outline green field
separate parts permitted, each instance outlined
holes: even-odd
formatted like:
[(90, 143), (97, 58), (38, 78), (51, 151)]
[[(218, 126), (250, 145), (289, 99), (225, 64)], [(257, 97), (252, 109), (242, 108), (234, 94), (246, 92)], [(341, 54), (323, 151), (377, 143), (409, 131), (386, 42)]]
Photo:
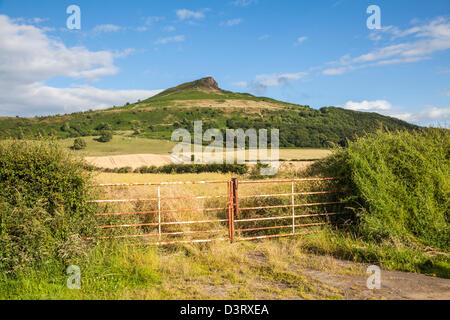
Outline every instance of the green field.
[[(125, 137), (116, 135), (109, 143), (101, 143), (94, 140), (97, 137), (83, 137), (82, 139), (86, 142), (87, 146), (85, 150), (77, 151), (80, 155), (87, 156), (107, 156), (133, 154), (169, 154), (176, 143), (170, 141), (149, 139), (134, 137)], [(59, 140), (59, 141), (63, 147), (70, 148), (73, 144), (74, 139), (72, 138)]]
[[(86, 142), (87, 146), (86, 149), (76, 152), (81, 155), (93, 157), (136, 154), (150, 154), (167, 155), (171, 153), (173, 148), (177, 143), (165, 140), (158, 140), (135, 137), (130, 137), (115, 135), (111, 141), (107, 143), (100, 143), (95, 140), (96, 137), (83, 137), (82, 139)], [(289, 148), (287, 149), (280, 149), (279, 158), (285, 160), (312, 160), (324, 158), (332, 152), (326, 149), (319, 149), (303, 148), (293, 149)], [(67, 139), (57, 140), (64, 148), (70, 148), (73, 144), (74, 138)]]

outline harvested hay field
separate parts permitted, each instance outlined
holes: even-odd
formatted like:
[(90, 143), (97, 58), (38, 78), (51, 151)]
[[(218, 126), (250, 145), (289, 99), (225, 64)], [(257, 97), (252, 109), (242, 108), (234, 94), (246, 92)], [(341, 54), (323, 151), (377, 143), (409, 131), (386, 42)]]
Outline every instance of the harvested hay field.
[(104, 156), (100, 157), (87, 157), (85, 158), (88, 163), (101, 168), (106, 168), (110, 169), (126, 167), (131, 167), (134, 169), (144, 166), (161, 166), (173, 163), (172, 162), (170, 155), (146, 154), (131, 154), (127, 155)]

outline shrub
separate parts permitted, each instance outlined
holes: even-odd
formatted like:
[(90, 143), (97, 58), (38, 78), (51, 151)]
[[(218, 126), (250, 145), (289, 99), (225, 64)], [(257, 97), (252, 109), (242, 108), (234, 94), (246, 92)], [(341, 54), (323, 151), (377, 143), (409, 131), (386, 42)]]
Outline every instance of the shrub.
[(74, 143), (72, 147), (71, 148), (71, 149), (76, 150), (81, 150), (86, 148), (86, 143), (83, 139), (79, 138), (78, 138), (74, 140)]
[[(199, 173), (212, 172), (229, 173), (233, 173), (241, 175), (248, 172), (248, 166), (244, 164), (170, 164), (159, 167), (153, 166), (149, 167), (145, 166), (138, 168), (133, 171), (136, 173), (160, 173), (169, 174), (174, 173), (178, 174), (189, 173)], [(127, 168), (119, 169), (119, 173), (127, 173), (129, 169)]]
[(108, 131), (112, 129), (109, 123), (101, 123), (99, 124), (95, 127), (96, 132), (97, 131)]
[(103, 131), (100, 136), (97, 140), (99, 142), (106, 143), (112, 140), (113, 135), (111, 131)]
[(93, 219), (93, 215), (86, 201), (89, 179), (83, 168), (83, 162), (74, 159), (55, 142), (8, 141), (0, 143), (0, 270), (10, 272), (37, 264), (48, 263), (52, 260), (63, 262), (68, 262), (79, 257), (84, 251), (85, 246), (82, 237), (94, 235), (95, 226)]
[(447, 250), (450, 246), (450, 236), (449, 219), (450, 207), (449, 203), (450, 195), (450, 130), (431, 128), (413, 132), (400, 131), (395, 133), (379, 131), (349, 143), (348, 148), (340, 149), (332, 156), (318, 163), (313, 170), (340, 178), (344, 189), (352, 200), (356, 203), (359, 220), (357, 231), (366, 240), (374, 242), (384, 240), (399, 241), (405, 244), (419, 244)]

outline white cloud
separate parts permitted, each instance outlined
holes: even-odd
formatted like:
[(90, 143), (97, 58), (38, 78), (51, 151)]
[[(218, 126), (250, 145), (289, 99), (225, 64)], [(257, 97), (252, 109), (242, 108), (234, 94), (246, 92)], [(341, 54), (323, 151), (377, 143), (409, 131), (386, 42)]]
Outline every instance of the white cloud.
[(120, 51), (115, 51), (113, 54), (114, 57), (117, 58), (124, 58), (136, 52), (136, 50), (132, 48), (127, 48), (127, 49)]
[(69, 112), (92, 108), (105, 107), (129, 101), (133, 101), (154, 94), (154, 91), (118, 90), (102, 90), (89, 86), (83, 86), (67, 88), (56, 88), (48, 86), (44, 82), (56, 77), (60, 77), (91, 81), (97, 80), (102, 77), (116, 74), (118, 69), (114, 64), (114, 59), (128, 55), (133, 52), (133, 48), (115, 52), (105, 51), (90, 51), (83, 47), (76, 47), (68, 48), (62, 42), (48, 37), (43, 29), (34, 26), (14, 23), (10, 18), (4, 15), (0, 15), (0, 115), (30, 115)]
[(176, 14), (180, 20), (197, 19), (202, 19), (206, 16), (205, 15), (202, 11), (193, 11), (186, 9), (180, 9), (176, 11)]
[(165, 19), (164, 17), (156, 16), (151, 16), (146, 18), (145, 19), (145, 24), (148, 26), (152, 26), (157, 23)]
[(225, 21), (227, 22), (223, 22), (219, 25), (223, 26), (230, 27), (238, 25), (242, 23), (243, 21), (243, 19), (239, 18), (235, 18), (237, 19), (232, 19)]
[(450, 68), (442, 68), (441, 66), (437, 72), (437, 74), (446, 74), (450, 73)]
[(242, 7), (246, 7), (253, 4), (256, 4), (260, 1), (256, 0), (236, 0), (230, 3), (233, 4), (231, 5)]
[(433, 53), (450, 49), (450, 23), (447, 18), (439, 17), (426, 24), (402, 30), (392, 26), (386, 27), (376, 33), (373, 32), (370, 37), (375, 40), (381, 40), (383, 35), (388, 34), (392, 35), (390, 41), (402, 40), (401, 42), (393, 43), (371, 51), (353, 58), (348, 55), (344, 56), (340, 60), (330, 63), (340, 66), (337, 68), (329, 69), (322, 72), (325, 74), (334, 75), (361, 68), (390, 65), (404, 63), (411, 63), (429, 59)]
[(248, 86), (248, 82), (244, 81), (239, 81), (241, 82), (236, 82), (232, 83), (233, 86), (242, 87), (246, 87)]
[(173, 32), (177, 29), (173, 26), (167, 26), (163, 28), (164, 31), (169, 32)]
[(183, 35), (177, 35), (177, 36), (162, 38), (158, 39), (155, 43), (156, 44), (166, 44), (172, 42), (184, 42), (185, 40), (185, 36)]
[(309, 73), (303, 72), (299, 72), (297, 73), (268, 74), (257, 75), (253, 81), (245, 82), (246, 81), (236, 82), (232, 84), (240, 87), (245, 87), (251, 91), (257, 94), (264, 94), (269, 87), (286, 86), (290, 84), (293, 81), (299, 80), (305, 77)]
[[(105, 108), (115, 105), (122, 105), (128, 102), (134, 102), (140, 99), (145, 99), (162, 91), (160, 90), (104, 90), (89, 86), (84, 86), (69, 88), (57, 88), (44, 85), (40, 83), (34, 83), (16, 86), (10, 86), (4, 87), (0, 94), (1, 98), (0, 103), (0, 111), (2, 115), (9, 116), (21, 115), (25, 116), (44, 115), (60, 113), (67, 113)], [(8, 89), (8, 94), (3, 91)]]
[(370, 101), (365, 100), (361, 102), (357, 102), (349, 101), (345, 104), (344, 108), (357, 111), (369, 111), (371, 112), (391, 110), (392, 106), (388, 101), (384, 100), (380, 100)]
[(299, 72), (297, 73), (290, 73), (278, 74), (262, 75), (258, 75), (256, 76), (256, 80), (266, 87), (278, 86), (282, 85), (286, 85), (290, 82), (295, 80), (299, 80), (307, 75), (307, 73), (303, 72)]
[(8, 16), (0, 15), (0, 79), (9, 82), (29, 82), (40, 81), (54, 77), (61, 76), (73, 78), (82, 78), (90, 80), (94, 80), (100, 77), (115, 74), (118, 68), (114, 66), (114, 60), (113, 53), (106, 51), (102, 51), (92, 52), (83, 47), (76, 47), (68, 48), (61, 42), (50, 38), (40, 29), (34, 26), (28, 25), (19, 25), (12, 23)]
[(349, 69), (346, 67), (342, 67), (340, 68), (335, 68), (325, 69), (322, 73), (326, 75), (339, 75), (344, 73)]
[(260, 40), (265, 40), (271, 37), (269, 36), (271, 35), (265, 34), (261, 36), (257, 39)]
[(293, 44), (298, 45), (300, 45), (301, 44), (309, 38), (305, 36), (302, 36), (297, 38), (295, 43)]
[(448, 121), (450, 118), (450, 107), (448, 108), (439, 108), (431, 106), (427, 108), (423, 111), (424, 116), (425, 115), (428, 116), (429, 119), (434, 120), (441, 120)]
[(11, 19), (12, 22), (20, 24), (39, 24), (48, 20), (48, 18), (39, 18), (41, 17), (27, 18), (20, 17), (18, 18)]
[(110, 24), (106, 24), (102, 25), (97, 25), (93, 30), (94, 33), (101, 33), (116, 32), (122, 29), (121, 27), (116, 25)]
[(421, 110), (417, 111), (405, 111), (398, 108), (394, 108), (390, 102), (385, 100), (381, 100), (369, 101), (365, 100), (360, 102), (349, 101), (343, 106), (343, 108), (356, 111), (373, 112), (396, 118), (421, 125), (426, 125), (439, 122), (442, 124), (450, 122), (450, 108), (440, 108), (433, 106), (428, 106)]
[(448, 96), (450, 96), (450, 86), (444, 89), (444, 94)]
[(141, 27), (137, 27), (136, 30), (136, 31), (140, 32), (144, 32), (148, 30), (148, 27), (144, 26), (139, 26)]

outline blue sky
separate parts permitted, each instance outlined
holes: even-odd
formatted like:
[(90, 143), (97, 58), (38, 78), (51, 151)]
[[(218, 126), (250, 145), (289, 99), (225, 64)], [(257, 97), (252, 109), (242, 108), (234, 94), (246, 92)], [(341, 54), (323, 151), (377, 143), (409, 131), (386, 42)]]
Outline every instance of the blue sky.
[[(206, 76), (213, 76), (223, 89), (253, 93), (317, 108), (333, 105), (355, 110), (372, 111), (394, 116), (419, 124), (447, 123), (450, 118), (450, 6), (449, 0), (407, 1), (319, 0), (315, 1), (230, 0), (226, 1), (112, 1), (0, 0), (0, 95), (0, 115), (41, 115), (100, 108), (136, 101), (169, 87)], [(73, 3), (81, 8), (81, 30), (68, 30), (66, 8)], [(365, 11), (369, 5), (378, 5), (381, 10), (381, 30), (369, 30), (365, 22), (369, 16)]]

